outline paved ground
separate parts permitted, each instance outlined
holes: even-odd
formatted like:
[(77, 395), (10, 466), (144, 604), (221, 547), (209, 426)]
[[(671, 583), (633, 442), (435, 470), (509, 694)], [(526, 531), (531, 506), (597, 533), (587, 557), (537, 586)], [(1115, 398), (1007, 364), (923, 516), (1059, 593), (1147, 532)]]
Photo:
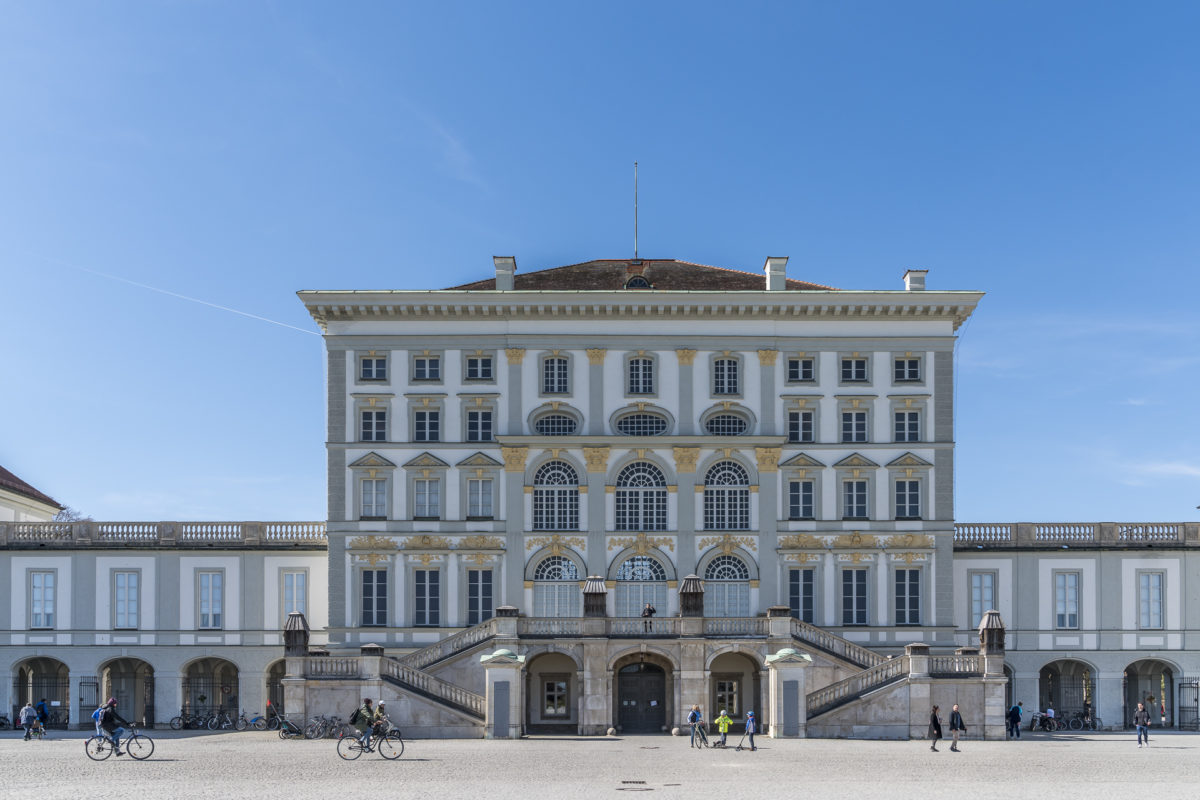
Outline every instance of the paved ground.
[(1005, 798), (1037, 797), (1040, 790), (1092, 799), (1197, 797), (1200, 775), (1200, 734), (1156, 734), (1151, 747), (1139, 750), (1131, 734), (1031, 734), (1019, 742), (964, 742), (962, 753), (930, 752), (926, 742), (882, 742), (819, 740), (774, 741), (759, 737), (759, 752), (690, 750), (687, 739), (662, 736), (612, 739), (541, 737), (518, 741), (419, 740), (408, 742), (402, 759), (391, 763), (369, 753), (353, 763), (338, 759), (333, 741), (283, 742), (273, 733), (192, 734), (152, 731), (157, 746), (151, 759), (140, 763), (114, 757), (98, 764), (85, 757), (82, 732), (61, 733), (51, 741), (25, 743), (18, 732), (1, 735), (0, 756), (8, 789), (24, 797), (153, 800), (180, 798), (277, 798), (281, 800), (370, 796), (373, 785), (379, 797), (552, 798), (623, 797), (628, 790), (656, 792), (661, 797), (741, 798), (759, 796), (842, 798)]

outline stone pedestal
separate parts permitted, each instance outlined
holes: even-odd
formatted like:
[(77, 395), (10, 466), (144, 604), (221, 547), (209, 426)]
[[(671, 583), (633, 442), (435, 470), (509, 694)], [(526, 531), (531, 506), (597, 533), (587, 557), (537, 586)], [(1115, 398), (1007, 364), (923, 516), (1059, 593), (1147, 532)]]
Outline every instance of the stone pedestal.
[(503, 738), (519, 739), (523, 732), (524, 686), (524, 672), (525, 656), (519, 656), (507, 649), (499, 649), (493, 653), (480, 656), (480, 662), (485, 671), (485, 739)]
[(811, 656), (791, 648), (785, 648), (766, 658), (768, 673), (768, 706), (761, 722), (768, 728), (770, 738), (804, 738), (806, 734), (806, 672), (813, 662)]

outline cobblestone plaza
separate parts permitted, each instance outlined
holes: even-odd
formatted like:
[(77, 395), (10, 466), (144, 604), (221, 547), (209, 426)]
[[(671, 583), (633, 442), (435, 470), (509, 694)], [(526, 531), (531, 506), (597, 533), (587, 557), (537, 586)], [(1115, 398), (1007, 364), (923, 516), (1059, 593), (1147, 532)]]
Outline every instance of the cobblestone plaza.
[(82, 733), (63, 734), (47, 742), (23, 742), (18, 731), (0, 739), (0, 757), (8, 768), (9, 784), (40, 798), (208, 798), (257, 797), (320, 798), (369, 793), (376, 787), (381, 798), (419, 790), (421, 796), (515, 798), (622, 796), (628, 791), (653, 791), (664, 797), (776, 795), (786, 797), (865, 798), (960, 797), (996, 798), (1075, 790), (1096, 800), (1120, 797), (1189, 796), (1199, 775), (1200, 738), (1171, 732), (1154, 738), (1151, 748), (1138, 749), (1132, 733), (1027, 735), (1020, 742), (964, 741), (961, 754), (949, 752), (946, 742), (935, 755), (923, 741), (775, 740), (759, 738), (759, 751), (691, 750), (686, 737), (640, 736), (617, 738), (544, 737), (537, 741), (417, 740), (408, 742), (402, 758), (392, 763), (369, 753), (353, 763), (339, 759), (332, 740), (283, 742), (272, 733), (190, 735), (155, 732), (156, 752), (144, 763), (115, 758), (93, 763), (84, 755)]

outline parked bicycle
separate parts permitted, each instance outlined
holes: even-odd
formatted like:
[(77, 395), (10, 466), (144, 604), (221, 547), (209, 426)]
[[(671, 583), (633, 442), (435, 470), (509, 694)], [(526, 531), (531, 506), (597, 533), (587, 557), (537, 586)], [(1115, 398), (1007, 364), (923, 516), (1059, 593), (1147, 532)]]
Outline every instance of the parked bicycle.
[(189, 729), (194, 729), (206, 727), (208, 719), (208, 714), (202, 713), (196, 713), (186, 710), (182, 710), (180, 714), (172, 718), (169, 722), (170, 727), (174, 730)]
[(1082, 712), (1078, 712), (1068, 723), (1069, 728), (1074, 731), (1085, 730), (1102, 730), (1102, 720), (1097, 717), (1087, 716)]
[(276, 713), (271, 715), (257, 715), (249, 720), (249, 725), (259, 731), (272, 730), (278, 730), (280, 725), (279, 717)]
[[(124, 752), (129, 754), (134, 760), (143, 760), (149, 757), (154, 751), (154, 743), (151, 738), (140, 733), (135, 726), (130, 726), (127, 736), (123, 740), (119, 740), (120, 745), (124, 747)], [(85, 751), (92, 760), (101, 761), (110, 757), (114, 751), (112, 740), (108, 736), (94, 735), (85, 742)]]
[(279, 737), (285, 740), (289, 739), (304, 738), (304, 731), (286, 715), (279, 716)]
[(337, 749), (338, 755), (345, 760), (354, 760), (358, 758), (365, 752), (378, 751), (382, 758), (393, 760), (398, 759), (404, 751), (404, 743), (400, 730), (395, 727), (390, 727), (385, 733), (371, 735), (371, 746), (365, 747), (357, 734), (343, 736), (338, 740)]
[(233, 719), (228, 712), (223, 709), (219, 709), (211, 714), (206, 723), (206, 727), (210, 730), (224, 730), (232, 728), (236, 725)]
[(0, 714), (0, 730), (5, 730), (9, 729), (14, 728), (8, 716), (4, 714)]
[(339, 717), (313, 716), (305, 729), (305, 738), (311, 739), (330, 738), (341, 738), (355, 733), (355, 729)]

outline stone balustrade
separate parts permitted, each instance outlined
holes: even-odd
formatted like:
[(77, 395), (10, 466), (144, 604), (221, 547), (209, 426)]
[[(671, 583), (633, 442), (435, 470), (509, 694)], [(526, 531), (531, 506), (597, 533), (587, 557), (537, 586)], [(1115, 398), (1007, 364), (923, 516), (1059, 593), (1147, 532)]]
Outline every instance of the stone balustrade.
[(955, 523), (954, 547), (961, 550), (978, 549), (1032, 548), (1053, 547), (1082, 548), (1146, 546), (1200, 547), (1200, 523), (1168, 522), (1140, 522), (1044, 523)]
[(183, 548), (214, 547), (242, 549), (250, 547), (326, 549), (327, 540), (324, 522), (165, 522), (84, 521), (80, 522), (0, 522), (0, 546), (12, 549), (52, 548), (67, 549), (79, 548), (178, 547)]

